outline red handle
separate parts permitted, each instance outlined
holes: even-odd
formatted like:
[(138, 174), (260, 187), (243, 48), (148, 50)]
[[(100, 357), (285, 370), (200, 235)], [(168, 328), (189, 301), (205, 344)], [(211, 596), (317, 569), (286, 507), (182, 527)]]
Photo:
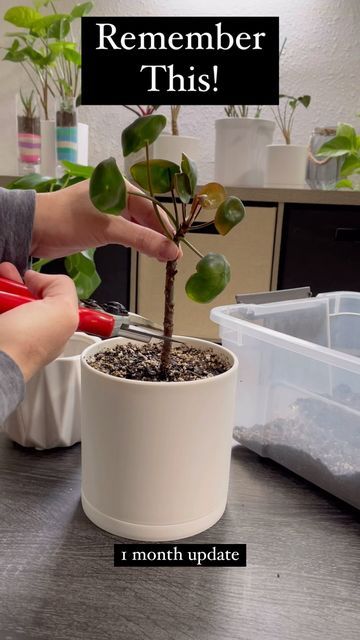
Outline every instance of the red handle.
[[(79, 321), (78, 330), (93, 334), (104, 338), (111, 337), (114, 329), (115, 318), (111, 315), (97, 310), (79, 307)], [(19, 283), (0, 277), (0, 314), (26, 303), (36, 300), (36, 299), (24, 284)]]

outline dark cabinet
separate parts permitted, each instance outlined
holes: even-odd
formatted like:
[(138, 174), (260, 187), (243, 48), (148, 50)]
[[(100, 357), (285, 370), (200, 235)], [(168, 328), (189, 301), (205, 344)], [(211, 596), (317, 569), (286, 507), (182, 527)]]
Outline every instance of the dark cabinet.
[(322, 292), (340, 290), (360, 291), (360, 206), (350, 206), (299, 204), (287, 203), (284, 207), (284, 213), (278, 279), (278, 289), (285, 289), (310, 285), (313, 295)]

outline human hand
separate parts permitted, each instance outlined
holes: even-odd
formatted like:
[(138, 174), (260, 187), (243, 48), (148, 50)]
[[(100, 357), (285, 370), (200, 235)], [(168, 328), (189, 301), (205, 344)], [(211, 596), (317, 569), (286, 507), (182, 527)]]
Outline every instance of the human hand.
[[(0, 351), (3, 351), (15, 361), (23, 373), (25, 381), (29, 380), (40, 368), (55, 359), (61, 352), (66, 343), (78, 326), (78, 301), (74, 285), (69, 277), (61, 275), (47, 275), (30, 271), (26, 271), (24, 280), (31, 293), (40, 299), (26, 304), (0, 315)], [(14, 266), (8, 263), (2, 263), (0, 267), (0, 276), (22, 282), (21, 276)]]
[[(94, 248), (108, 244), (120, 244), (127, 247), (131, 247), (148, 256), (156, 258), (163, 262), (181, 257), (182, 251), (174, 242), (165, 237), (163, 229), (154, 212), (152, 203), (144, 198), (129, 194), (127, 208), (120, 216), (101, 214), (92, 204), (89, 197), (89, 181), (85, 180), (65, 189), (51, 193), (41, 193), (36, 195), (36, 208), (32, 241), (31, 254), (36, 256), (54, 258), (77, 252), (90, 247)], [(127, 187), (133, 192), (141, 192), (138, 188), (127, 182)], [(166, 215), (163, 219), (166, 226), (171, 231)]]

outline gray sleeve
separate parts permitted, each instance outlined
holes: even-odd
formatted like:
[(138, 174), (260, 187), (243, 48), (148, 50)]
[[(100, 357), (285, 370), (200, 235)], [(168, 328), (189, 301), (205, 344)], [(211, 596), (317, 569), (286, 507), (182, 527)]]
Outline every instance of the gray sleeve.
[(29, 190), (8, 190), (0, 187), (0, 262), (8, 261), (15, 265), (22, 275), (27, 267), (28, 259), (30, 248), (35, 209), (35, 191)]
[(25, 387), (23, 375), (17, 364), (6, 354), (0, 351), (0, 425), (2, 425), (6, 418), (13, 412), (16, 407), (24, 398)]
[[(35, 192), (30, 190), (9, 190), (0, 188), (0, 262), (8, 261), (15, 265), (21, 274), (26, 270), (30, 248), (35, 209)], [(14, 410), (24, 396), (25, 385), (22, 373), (17, 364), (4, 352), (0, 352), (0, 425)]]

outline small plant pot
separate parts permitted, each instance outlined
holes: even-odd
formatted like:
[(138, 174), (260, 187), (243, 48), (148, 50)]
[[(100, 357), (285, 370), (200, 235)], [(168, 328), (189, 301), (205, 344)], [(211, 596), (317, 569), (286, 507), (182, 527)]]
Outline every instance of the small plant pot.
[(38, 172), (40, 168), (41, 154), (40, 117), (33, 117), (17, 116), (18, 148), (19, 174), (21, 175)]
[[(54, 120), (41, 120), (41, 175), (53, 177), (56, 177), (57, 155), (56, 128), (56, 124)], [(88, 165), (88, 143), (89, 129), (87, 124), (81, 123), (77, 123), (77, 158), (76, 162), (83, 165)]]
[(308, 155), (308, 147), (301, 145), (268, 145), (266, 152), (266, 173), (265, 186), (273, 188), (304, 188), (305, 184), (306, 171)]
[(237, 365), (236, 357), (223, 347), (202, 340), (181, 337), (185, 343), (201, 349), (212, 349), (228, 358), (232, 368), (215, 377), (188, 382), (150, 382), (122, 379), (102, 373), (89, 365), (86, 360), (98, 351), (129, 341), (123, 338), (113, 338), (87, 348), (81, 358), (82, 376), (82, 502), (85, 513), (93, 523), (110, 533), (135, 540), (160, 541), (179, 539), (194, 535), (210, 527), (218, 521), (224, 511), (227, 500), (232, 439)]
[(25, 447), (34, 447), (38, 449), (48, 449), (56, 447), (68, 447), (80, 441), (81, 416), (80, 357), (84, 349), (100, 341), (101, 339), (79, 332), (72, 336), (65, 347), (62, 355), (45, 367), (27, 383), (24, 400), (10, 417), (5, 422), (3, 430), (11, 440)]
[(272, 143), (275, 126), (274, 122), (261, 118), (236, 118), (228, 117), (216, 120), (215, 159), (215, 180), (226, 186), (264, 187), (265, 175), (265, 153), (267, 145)]

